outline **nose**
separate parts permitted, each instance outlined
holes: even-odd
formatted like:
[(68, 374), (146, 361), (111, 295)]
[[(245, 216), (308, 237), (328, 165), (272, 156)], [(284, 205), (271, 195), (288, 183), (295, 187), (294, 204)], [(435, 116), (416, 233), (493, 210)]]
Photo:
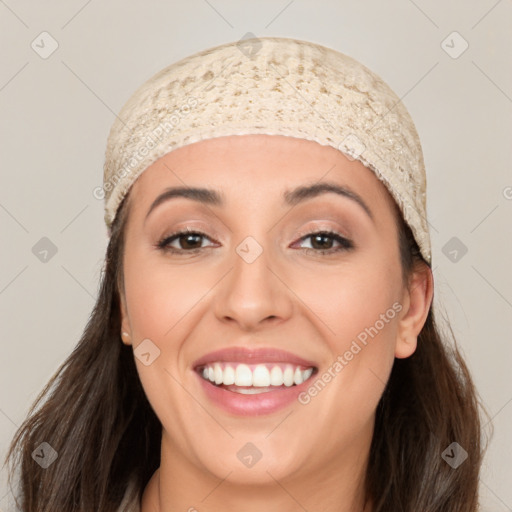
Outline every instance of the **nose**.
[(261, 329), (270, 323), (281, 323), (291, 316), (293, 308), (292, 292), (286, 284), (286, 280), (268, 251), (264, 249), (254, 261), (249, 258), (245, 258), (236, 252), (232, 259), (232, 268), (221, 282), (214, 301), (215, 314), (219, 321), (226, 323), (236, 323), (240, 329), (248, 331)]

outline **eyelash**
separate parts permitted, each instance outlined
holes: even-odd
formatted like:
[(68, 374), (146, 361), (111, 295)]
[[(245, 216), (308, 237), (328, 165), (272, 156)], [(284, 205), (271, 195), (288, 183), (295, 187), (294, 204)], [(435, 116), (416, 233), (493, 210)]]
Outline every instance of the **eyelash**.
[[(307, 233), (301, 233), (299, 240), (303, 240), (311, 237), (315, 235), (319, 235), (328, 236), (338, 242), (341, 246), (337, 248), (323, 249), (303, 248), (308, 253), (313, 253), (316, 255), (332, 254), (344, 251), (352, 250), (354, 246), (353, 242), (335, 231), (325, 230), (320, 230)], [(170, 252), (176, 254), (194, 254), (206, 248), (200, 247), (188, 250), (169, 247), (169, 244), (183, 235), (197, 235), (212, 240), (207, 235), (199, 231), (192, 231), (187, 230), (183, 231), (177, 231), (161, 239), (155, 246), (156, 248), (165, 252)]]

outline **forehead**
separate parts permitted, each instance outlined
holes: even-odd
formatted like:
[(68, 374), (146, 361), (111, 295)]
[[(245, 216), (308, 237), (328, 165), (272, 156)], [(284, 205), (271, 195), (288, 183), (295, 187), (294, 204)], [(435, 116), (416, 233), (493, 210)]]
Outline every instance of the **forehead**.
[(251, 201), (260, 205), (280, 201), (285, 191), (306, 184), (332, 182), (348, 187), (362, 197), (372, 210), (394, 210), (394, 200), (374, 173), (357, 160), (350, 159), (333, 147), (321, 145), (313, 141), (278, 135), (235, 135), (205, 140), (184, 146), (165, 155), (147, 168), (138, 178), (130, 191), (132, 207), (142, 213), (164, 189), (171, 186), (206, 187), (220, 191), (226, 205), (246, 205)]

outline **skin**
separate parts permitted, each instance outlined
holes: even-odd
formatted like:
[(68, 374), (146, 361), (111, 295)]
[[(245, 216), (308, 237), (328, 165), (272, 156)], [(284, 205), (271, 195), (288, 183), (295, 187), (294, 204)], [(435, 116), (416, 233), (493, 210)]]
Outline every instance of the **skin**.
[[(362, 488), (373, 431), (374, 414), (395, 359), (412, 355), (433, 298), (433, 277), (427, 265), (420, 266), (405, 285), (402, 281), (393, 198), (371, 170), (329, 146), (284, 136), (246, 135), (211, 139), (176, 149), (148, 167), (131, 188), (124, 260), (124, 290), (121, 304), (123, 341), (135, 348), (147, 337), (160, 349), (160, 355), (148, 367), (134, 358), (144, 390), (162, 424), (161, 465), (148, 484), (143, 495), (142, 512), (201, 511), (297, 511), (350, 512), (363, 511)], [(231, 346), (277, 347), (315, 361), (321, 376), (349, 347), (358, 334), (374, 324), (396, 301), (403, 307), (306, 406), (297, 402), (275, 413), (249, 418), (230, 415), (207, 399), (192, 368), (193, 361), (211, 351)], [(374, 215), (373, 221), (356, 202), (330, 192), (291, 207), (282, 201), (284, 190), (326, 181), (348, 186), (364, 200)], [(226, 206), (207, 206), (186, 198), (176, 198), (161, 204), (144, 220), (153, 200), (168, 186), (196, 186), (216, 189), (225, 196)], [(340, 248), (339, 242), (329, 237), (323, 246), (303, 234), (334, 230), (354, 242), (356, 248), (320, 255), (320, 248)], [(188, 244), (183, 237), (171, 243), (182, 255), (156, 249), (159, 240), (188, 226), (207, 235)], [(236, 253), (236, 247), (249, 235), (263, 247), (263, 253), (250, 265)], [(237, 451), (249, 441), (263, 454), (259, 462), (247, 469), (237, 457)], [(189, 255), (190, 247), (203, 247), (198, 253)]]

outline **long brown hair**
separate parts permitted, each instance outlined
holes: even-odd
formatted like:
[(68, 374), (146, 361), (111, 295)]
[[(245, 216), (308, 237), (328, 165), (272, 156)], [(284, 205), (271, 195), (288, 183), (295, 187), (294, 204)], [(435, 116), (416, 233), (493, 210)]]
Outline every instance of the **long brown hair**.
[[(146, 397), (138, 376), (131, 347), (123, 344), (120, 338), (120, 295), (123, 291), (123, 270), (124, 232), (129, 209), (128, 194), (121, 203), (112, 227), (98, 298), (80, 341), (38, 396), (12, 441), (6, 459), (11, 485), (18, 467), (18, 506), (22, 512), (117, 512), (130, 481), (134, 482), (132, 499), (140, 499), (147, 483), (160, 464), (161, 425)], [(447, 333), (442, 336), (431, 308), (418, 340), (417, 350), (410, 358), (395, 360), (391, 375), (377, 409), (366, 482), (366, 495), (373, 504), (373, 512), (476, 512), (478, 508), (478, 483), (483, 451), (479, 410), (481, 405), (469, 372), (450, 329), (453, 346), (449, 346)], [(402, 273), (405, 282), (416, 265), (425, 265), (410, 229), (397, 211)], [(57, 459), (45, 469), (35, 462), (32, 453), (44, 441), (57, 452)], [(441, 455), (454, 441), (467, 452), (468, 458), (455, 469)]]

